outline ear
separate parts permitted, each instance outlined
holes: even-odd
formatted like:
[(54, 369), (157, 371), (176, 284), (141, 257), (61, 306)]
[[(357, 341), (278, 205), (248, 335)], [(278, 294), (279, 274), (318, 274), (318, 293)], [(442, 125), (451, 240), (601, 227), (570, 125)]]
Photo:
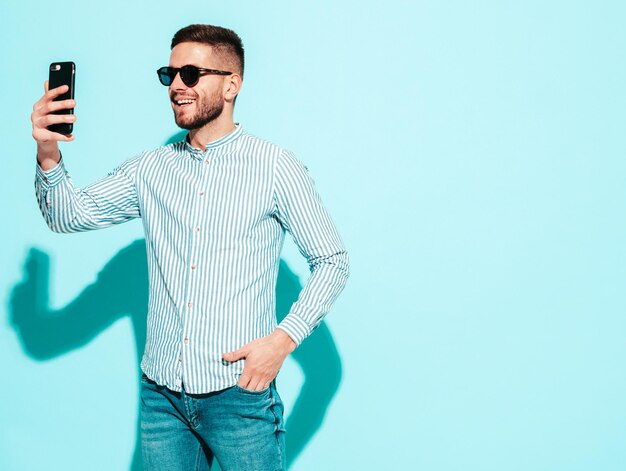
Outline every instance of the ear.
[(233, 101), (240, 91), (242, 86), (242, 79), (240, 75), (235, 73), (231, 75), (227, 76), (224, 82), (224, 97), (226, 101)]

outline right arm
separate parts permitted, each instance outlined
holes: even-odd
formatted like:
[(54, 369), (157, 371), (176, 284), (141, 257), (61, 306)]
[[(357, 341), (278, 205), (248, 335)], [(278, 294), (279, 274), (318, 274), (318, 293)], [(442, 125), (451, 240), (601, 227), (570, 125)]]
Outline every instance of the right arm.
[(76, 105), (74, 100), (54, 102), (54, 98), (67, 90), (66, 85), (49, 91), (46, 81), (44, 95), (34, 106), (31, 118), (33, 126), (33, 137), (37, 143), (37, 161), (35, 183), (36, 194), (40, 209), (47, 224), (54, 232), (67, 233), (99, 229), (123, 222), (141, 216), (134, 181), (134, 176), (140, 157), (128, 160), (114, 170), (105, 178), (84, 188), (75, 188), (64, 166), (58, 146), (58, 141), (71, 142), (74, 137), (52, 132), (47, 129), (50, 124), (75, 122), (76, 117), (72, 115), (56, 115), (51, 113), (61, 109), (72, 108)]

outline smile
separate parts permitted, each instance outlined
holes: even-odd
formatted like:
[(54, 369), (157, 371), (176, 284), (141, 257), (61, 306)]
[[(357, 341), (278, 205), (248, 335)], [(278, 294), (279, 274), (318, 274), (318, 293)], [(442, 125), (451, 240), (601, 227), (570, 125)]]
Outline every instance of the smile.
[(180, 100), (172, 100), (174, 104), (175, 104), (178, 106), (185, 106), (193, 103), (197, 100), (193, 99), (182, 99)]

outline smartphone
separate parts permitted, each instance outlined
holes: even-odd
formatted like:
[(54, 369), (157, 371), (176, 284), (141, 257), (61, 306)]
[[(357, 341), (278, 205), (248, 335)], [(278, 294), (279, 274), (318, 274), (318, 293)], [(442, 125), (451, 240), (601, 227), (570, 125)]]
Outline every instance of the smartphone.
[[(75, 71), (75, 66), (74, 62), (55, 62), (50, 64), (49, 73), (49, 90), (59, 87), (63, 85), (68, 85), (69, 89), (67, 92), (55, 98), (53, 101), (61, 101), (69, 99), (74, 99)], [(73, 123), (59, 123), (48, 126), (48, 130), (66, 135), (72, 134), (73, 128)], [(66, 114), (73, 114), (74, 108), (66, 109), (53, 112), (53, 114), (65, 115)]]

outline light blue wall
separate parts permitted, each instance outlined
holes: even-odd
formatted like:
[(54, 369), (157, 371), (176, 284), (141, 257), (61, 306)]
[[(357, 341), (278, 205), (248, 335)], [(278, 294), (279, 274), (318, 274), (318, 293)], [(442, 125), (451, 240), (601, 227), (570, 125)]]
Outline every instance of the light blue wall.
[[(128, 469), (135, 444), (137, 403), (135, 346), (129, 316), (123, 316), (67, 351), (35, 357), (15, 327), (12, 294), (25, 286), (29, 249), (35, 247), (49, 256), (50, 308), (60, 310), (77, 298), (119, 251), (143, 235), (139, 220), (103, 231), (71, 235), (53, 234), (45, 225), (36, 205), (33, 186), (35, 159), (29, 119), (33, 103), (40, 97), (50, 61), (71, 59), (77, 63), (76, 142), (62, 146), (68, 170), (78, 186), (89, 184), (135, 153), (158, 146), (177, 133), (165, 92), (153, 71), (168, 62), (170, 38), (178, 28), (197, 21), (233, 27), (242, 37), (247, 51), (247, 71), (235, 118), (248, 130), (293, 150), (307, 165), (350, 250), (353, 269), (349, 285), (326, 321), (339, 355), (342, 377), (322, 425), (292, 465), (292, 470), (371, 470), (488, 471), (626, 470), (626, 258), (625, 7), (618, 1), (337, 2), (104, 2), (100, 3), (32, 1), (4, 3), (0, 8), (2, 184), (0, 188), (2, 231), (0, 284), (3, 321), (0, 325), (0, 470)], [(290, 412), (305, 377), (298, 361), (287, 360), (278, 383)], [(285, 261), (304, 280), (307, 270), (293, 246), (286, 246)], [(48, 288), (29, 279), (40, 297)], [(28, 298), (35, 308), (46, 300)]]

